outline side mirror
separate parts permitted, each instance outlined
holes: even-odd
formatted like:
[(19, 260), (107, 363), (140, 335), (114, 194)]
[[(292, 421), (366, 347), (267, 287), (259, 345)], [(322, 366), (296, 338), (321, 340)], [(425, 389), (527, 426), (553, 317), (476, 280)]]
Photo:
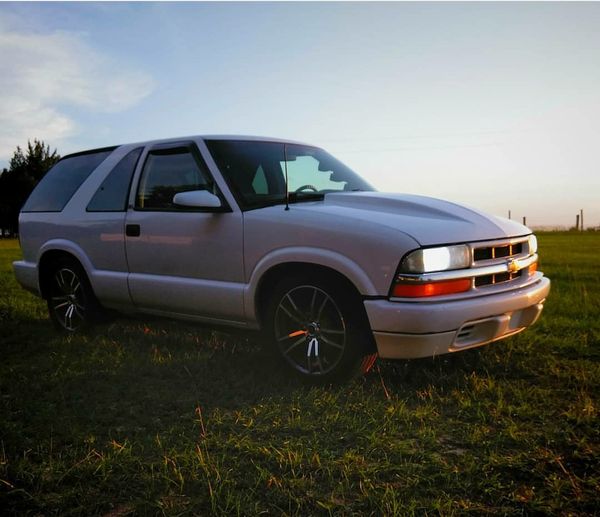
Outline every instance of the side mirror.
[(195, 191), (182, 192), (177, 194), (173, 197), (173, 204), (184, 207), (193, 208), (202, 208), (206, 209), (215, 208), (220, 208), (222, 205), (220, 199), (215, 195), (205, 190), (197, 190)]

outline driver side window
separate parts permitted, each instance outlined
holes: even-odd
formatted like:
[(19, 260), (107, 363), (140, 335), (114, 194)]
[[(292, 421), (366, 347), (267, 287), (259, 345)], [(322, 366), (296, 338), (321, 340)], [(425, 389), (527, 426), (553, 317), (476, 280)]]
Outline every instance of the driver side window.
[(181, 210), (172, 203), (174, 195), (181, 192), (210, 189), (210, 182), (208, 172), (202, 169), (189, 148), (177, 148), (165, 150), (157, 150), (149, 152), (145, 162), (136, 199), (136, 208), (150, 210)]

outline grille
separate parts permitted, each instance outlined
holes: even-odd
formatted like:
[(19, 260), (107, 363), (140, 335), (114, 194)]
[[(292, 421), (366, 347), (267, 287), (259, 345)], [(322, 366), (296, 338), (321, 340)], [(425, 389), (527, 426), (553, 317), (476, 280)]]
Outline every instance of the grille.
[(475, 282), (475, 287), (479, 287), (498, 284), (499, 283), (507, 282), (516, 279), (522, 275), (523, 271), (518, 272), (514, 273), (505, 272), (505, 273), (494, 274), (477, 277), (475, 277), (474, 284)]
[(491, 260), (519, 255), (523, 252), (523, 242), (512, 244), (507, 244), (495, 246), (490, 246), (475, 248), (473, 252), (473, 258), (475, 262), (485, 260)]
[[(473, 252), (473, 262), (474, 266), (501, 263), (516, 257), (522, 257), (529, 252), (528, 240), (522, 240), (519, 242), (510, 242), (484, 243), (479, 247), (474, 247)], [(485, 287), (512, 281), (522, 276), (523, 270), (516, 272), (505, 272), (486, 275), (474, 278), (474, 287)]]

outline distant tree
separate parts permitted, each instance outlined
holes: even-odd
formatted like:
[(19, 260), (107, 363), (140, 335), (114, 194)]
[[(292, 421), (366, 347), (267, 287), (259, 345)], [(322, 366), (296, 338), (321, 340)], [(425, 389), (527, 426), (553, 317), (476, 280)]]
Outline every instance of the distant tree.
[(14, 236), (18, 229), (18, 215), (21, 208), (33, 189), (46, 173), (60, 158), (56, 150), (50, 152), (50, 146), (41, 141), (34, 138), (33, 143), (29, 140), (25, 151), (18, 146), (9, 163), (9, 168), (3, 170), (0, 176), (0, 229), (3, 236), (6, 232)]
[(4, 236), (6, 230), (8, 233), (9, 229), (10, 211), (10, 207), (8, 203), (8, 188), (6, 179), (8, 170), (5, 167), (0, 174), (0, 237)]
[(49, 145), (43, 144), (45, 143), (34, 138), (33, 145), (29, 140), (27, 146), (27, 151), (25, 152), (18, 146), (9, 163), (9, 172), (25, 177), (36, 184), (46, 173), (61, 157), (57, 154), (56, 148), (51, 154)]

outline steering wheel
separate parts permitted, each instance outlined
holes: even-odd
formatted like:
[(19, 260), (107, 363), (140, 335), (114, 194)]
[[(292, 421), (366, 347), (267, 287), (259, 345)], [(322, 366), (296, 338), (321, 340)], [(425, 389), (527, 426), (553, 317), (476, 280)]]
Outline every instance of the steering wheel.
[(315, 186), (308, 184), (301, 186), (295, 190), (295, 193), (298, 193), (304, 190), (311, 190), (315, 192), (318, 192), (318, 190)]

